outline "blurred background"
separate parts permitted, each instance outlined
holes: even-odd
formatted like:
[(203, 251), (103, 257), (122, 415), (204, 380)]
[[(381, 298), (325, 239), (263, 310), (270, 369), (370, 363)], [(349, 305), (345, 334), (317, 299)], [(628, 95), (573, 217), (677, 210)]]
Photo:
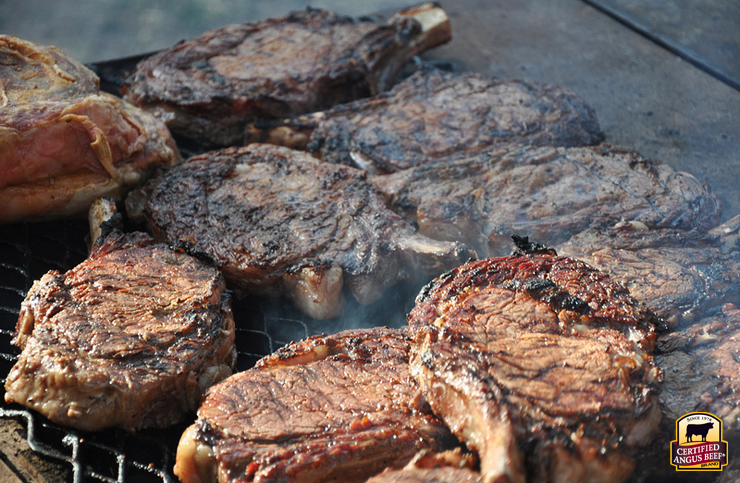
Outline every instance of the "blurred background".
[(23, 39), (46, 45), (55, 45), (80, 62), (102, 61), (150, 52), (169, 47), (180, 40), (197, 35), (208, 29), (221, 27), (229, 24), (253, 21), (268, 17), (281, 16), (294, 9), (304, 9), (308, 6), (330, 9), (346, 15), (359, 16), (400, 9), (411, 4), (406, 0), (210, 0), (0, 0), (0, 33), (15, 35)]

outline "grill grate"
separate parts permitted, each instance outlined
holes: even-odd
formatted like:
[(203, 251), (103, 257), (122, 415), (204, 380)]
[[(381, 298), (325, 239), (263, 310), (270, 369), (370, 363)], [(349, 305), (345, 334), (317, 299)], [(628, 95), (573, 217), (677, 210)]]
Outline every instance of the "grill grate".
[[(143, 430), (134, 434), (116, 429), (93, 432), (82, 432), (56, 425), (37, 413), (19, 405), (4, 403), (4, 388), (5, 378), (15, 362), (19, 351), (11, 343), (21, 303), (34, 281), (50, 270), (66, 271), (84, 260), (87, 254), (88, 224), (83, 220), (5, 225), (0, 230), (0, 379), (0, 424), (13, 420), (23, 428), (23, 437), (32, 451), (66, 473), (74, 483), (91, 482), (178, 482), (172, 471), (177, 444), (183, 431), (192, 420), (170, 428)], [(325, 321), (316, 321), (304, 318), (281, 300), (244, 299), (234, 300), (233, 309), (236, 323), (237, 371), (249, 369), (261, 357), (294, 340), (300, 340), (318, 333), (334, 333), (345, 329), (381, 325), (395, 327), (405, 326), (405, 317), (420, 286), (393, 289), (381, 302), (365, 307), (349, 301), (344, 317)]]

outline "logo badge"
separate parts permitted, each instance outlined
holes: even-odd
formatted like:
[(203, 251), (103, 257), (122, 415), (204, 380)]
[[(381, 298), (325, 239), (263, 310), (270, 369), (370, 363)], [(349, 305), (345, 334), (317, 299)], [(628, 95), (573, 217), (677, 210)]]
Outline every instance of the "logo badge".
[(728, 461), (728, 447), (727, 442), (723, 440), (723, 431), (722, 420), (710, 413), (695, 412), (686, 414), (676, 421), (676, 439), (671, 444), (671, 464), (676, 467), (676, 471), (721, 471)]

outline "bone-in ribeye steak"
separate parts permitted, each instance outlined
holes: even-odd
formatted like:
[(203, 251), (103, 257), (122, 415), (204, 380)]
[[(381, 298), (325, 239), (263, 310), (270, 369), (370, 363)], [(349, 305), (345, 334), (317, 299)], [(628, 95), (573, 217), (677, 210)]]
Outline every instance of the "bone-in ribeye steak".
[(625, 482), (634, 467), (630, 452), (649, 441), (661, 418), (658, 397), (660, 375), (651, 354), (655, 341), (655, 316), (629, 296), (626, 290), (586, 264), (535, 247), (534, 252), (470, 262), (436, 279), (421, 292), (409, 317), (412, 342), (411, 368), (432, 408), (465, 443), (479, 454), (484, 481), (529, 482)]
[(180, 155), (164, 123), (129, 103), (99, 90), (99, 79), (92, 71), (54, 47), (45, 47), (7, 35), (0, 36), (0, 223), (84, 215), (94, 199), (103, 196), (121, 197), (130, 189), (144, 180), (151, 170), (178, 162)]
[(510, 234), (518, 234), (549, 245), (555, 245), (588, 228), (609, 227), (623, 221), (639, 223), (650, 228), (677, 228), (707, 230), (716, 226), (720, 215), (720, 203), (708, 189), (691, 175), (676, 171), (666, 164), (646, 159), (633, 150), (609, 146), (560, 148), (507, 145), (424, 165), (388, 175), (374, 176), (372, 180), (388, 198), (393, 207), (418, 223), (421, 231), (432, 238), (461, 241), (476, 249), (482, 255), (500, 256), (507, 253)]
[(327, 336), (316, 336), (297, 343), (292, 343), (259, 361), (254, 368), (236, 374), (210, 389), (198, 413), (198, 420), (184, 433), (178, 448), (175, 472), (182, 482), (296, 482), (307, 483), (340, 481), (349, 483), (361, 482), (389, 467), (402, 467), (420, 450), (441, 451), (458, 443), (441, 421), (432, 414), (409, 371), (408, 360), (408, 341), (405, 330), (375, 328), (346, 331)]
[(13, 342), (23, 350), (7, 378), (5, 399), (32, 408), (57, 423), (84, 430), (120, 427), (132, 430), (147, 427), (166, 427), (181, 421), (184, 416), (196, 410), (207, 387), (230, 375), (236, 359), (233, 316), (223, 277), (211, 263), (157, 243), (149, 235), (139, 232), (124, 234), (114, 228), (97, 241), (88, 259), (65, 273), (51, 271), (34, 283), (22, 305)]
[(516, 142), (533, 145), (576, 146), (597, 144), (604, 139), (594, 111), (570, 91), (556, 86), (536, 84), (518, 80), (497, 80), (473, 73), (458, 74), (440, 71), (421, 70), (395, 86), (392, 90), (374, 97), (338, 106), (326, 112), (287, 121), (282, 126), (278, 123), (263, 123), (248, 130), (246, 141), (267, 139), (271, 142), (305, 148), (327, 162), (346, 164), (364, 169), (372, 173), (387, 173), (425, 164), (438, 159), (445, 159), (456, 153), (479, 150), (488, 146)]
[(277, 118), (324, 110), (336, 104), (372, 95), (388, 88), (405, 63), (415, 55), (451, 39), (449, 19), (441, 8), (429, 3), (397, 13), (386, 23), (365, 18), (357, 19), (314, 8), (293, 12), (281, 18), (273, 18), (211, 30), (142, 61), (127, 82), (125, 97), (165, 121), (173, 132), (206, 144), (225, 146), (242, 143), (244, 125), (259, 118)]
[(558, 253), (581, 260), (610, 275), (612, 279), (627, 287), (632, 295), (645, 303), (651, 310), (664, 319), (669, 328), (682, 327), (696, 320), (716, 307), (729, 302), (738, 303), (740, 295), (740, 246), (737, 242), (740, 232), (740, 215), (708, 231), (703, 230), (651, 229), (639, 222), (621, 222), (612, 227), (601, 229), (589, 229), (575, 236), (566, 243), (556, 246)]
[(465, 261), (476, 254), (459, 243), (435, 241), (419, 234), (414, 228), (385, 206), (385, 199), (367, 180), (364, 172), (349, 167), (319, 162), (307, 153), (273, 145), (252, 145), (242, 148), (228, 148), (193, 157), (148, 183), (127, 198), (130, 214), (145, 216), (156, 239), (194, 244), (212, 257), (236, 291), (266, 294), (286, 293), (303, 312), (315, 318), (334, 318), (343, 312), (343, 287), (347, 286), (355, 299), (364, 304), (375, 302), (389, 285), (411, 280), (419, 274), (428, 279)]

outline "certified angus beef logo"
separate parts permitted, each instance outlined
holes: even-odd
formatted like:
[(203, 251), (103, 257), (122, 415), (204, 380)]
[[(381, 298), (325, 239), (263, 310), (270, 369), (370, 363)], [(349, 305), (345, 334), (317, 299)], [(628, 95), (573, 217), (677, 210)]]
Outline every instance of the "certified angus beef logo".
[(709, 413), (688, 413), (676, 421), (676, 440), (672, 441), (671, 448), (671, 464), (675, 466), (678, 471), (721, 471), (727, 463), (728, 448), (727, 442), (723, 441), (722, 420)]

